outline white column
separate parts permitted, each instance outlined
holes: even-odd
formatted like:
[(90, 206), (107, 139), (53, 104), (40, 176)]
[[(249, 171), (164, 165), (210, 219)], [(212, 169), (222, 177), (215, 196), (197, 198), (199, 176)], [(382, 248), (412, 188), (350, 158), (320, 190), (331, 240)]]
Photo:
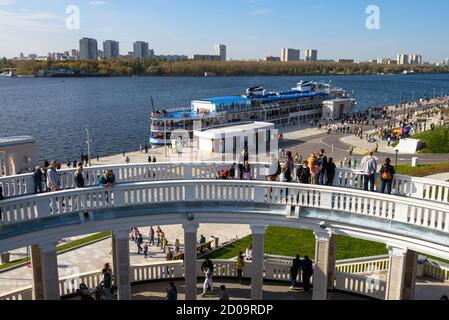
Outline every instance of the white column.
[(197, 272), (196, 268), (197, 258), (196, 254), (197, 246), (197, 232), (199, 225), (197, 224), (183, 224), (184, 234), (184, 266), (185, 288), (185, 300), (197, 300)]
[(33, 300), (60, 300), (59, 281), (56, 247), (56, 242), (49, 242), (31, 246), (32, 257), (33, 279)]
[(264, 238), (267, 226), (262, 226), (255, 225), (251, 226), (252, 236), (252, 251), (251, 274), (251, 300), (263, 300), (263, 287), (264, 255)]
[(316, 241), (315, 256), (315, 264), (313, 276), (313, 300), (327, 300), (327, 295), (328, 289), (333, 289), (335, 280), (335, 266), (336, 244), (335, 236), (333, 235), (331, 230), (314, 231)]
[(416, 274), (418, 254), (414, 251), (405, 248), (389, 245), (387, 247), (389, 251), (389, 266), (386, 293), (386, 300), (413, 300), (415, 291)]
[(115, 255), (115, 259), (113, 258), (116, 263), (116, 267), (114, 267), (116, 273), (115, 276), (115, 281), (114, 281), (117, 285), (118, 300), (131, 300), (130, 268), (129, 245), (129, 229), (125, 230), (114, 230), (113, 233), (115, 240), (115, 246), (113, 249), (113, 255)]

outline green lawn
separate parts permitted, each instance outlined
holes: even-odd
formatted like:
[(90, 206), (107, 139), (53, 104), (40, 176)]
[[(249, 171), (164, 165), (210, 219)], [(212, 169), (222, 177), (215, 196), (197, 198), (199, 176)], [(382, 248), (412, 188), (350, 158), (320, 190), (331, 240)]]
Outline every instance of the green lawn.
[[(64, 244), (58, 246), (57, 248), (57, 252), (59, 253), (78, 247), (89, 244), (96, 241), (104, 239), (110, 236), (111, 236), (111, 232), (104, 232), (96, 234), (83, 238)], [(21, 264), (26, 263), (30, 261), (30, 258), (24, 258), (22, 259), (21, 259), (9, 262), (10, 263), (0, 265), (0, 270), (2, 270)]]
[[(274, 255), (293, 256), (300, 254), (301, 256), (308, 255), (312, 258), (315, 256), (315, 239), (312, 231), (277, 227), (269, 227), (266, 233), (265, 240), (265, 253)], [(337, 236), (337, 260), (347, 259), (370, 256), (382, 255), (388, 253), (385, 245), (377, 243), (340, 236)], [(245, 252), (246, 247), (251, 243), (251, 236), (248, 236), (207, 256), (212, 259), (229, 259), (238, 255), (239, 251)]]
[(417, 167), (412, 167), (409, 165), (398, 165), (396, 171), (398, 174), (402, 174), (411, 176), (420, 177), (425, 177), (430, 175), (449, 172), (449, 161), (448, 163), (432, 164), (424, 164)]
[(420, 140), (424, 142), (426, 146), (420, 153), (449, 153), (449, 128), (442, 126), (443, 127), (438, 127), (433, 130), (426, 131), (415, 135), (411, 137), (411, 138)]

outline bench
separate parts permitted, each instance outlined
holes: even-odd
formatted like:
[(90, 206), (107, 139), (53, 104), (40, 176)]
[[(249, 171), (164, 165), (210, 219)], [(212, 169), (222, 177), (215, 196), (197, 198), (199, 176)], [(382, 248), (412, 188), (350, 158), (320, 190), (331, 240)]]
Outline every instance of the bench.
[[(196, 252), (198, 253), (202, 253), (203, 254), (205, 250), (212, 250), (212, 243), (215, 241), (209, 241), (202, 245), (198, 245), (197, 248)], [(173, 259), (174, 260), (184, 260), (184, 253), (180, 253), (176, 255), (175, 255)]]

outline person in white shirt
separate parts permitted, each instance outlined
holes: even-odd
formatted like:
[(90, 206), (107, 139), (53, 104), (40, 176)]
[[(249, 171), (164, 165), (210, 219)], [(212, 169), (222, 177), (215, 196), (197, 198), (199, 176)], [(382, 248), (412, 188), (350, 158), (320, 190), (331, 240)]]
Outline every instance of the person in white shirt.
[(374, 155), (374, 151), (370, 151), (367, 156), (364, 157), (361, 162), (361, 171), (363, 172), (364, 176), (364, 190), (368, 192), (368, 184), (369, 186), (369, 191), (376, 191), (374, 190), (375, 182), (375, 174), (377, 171), (377, 163), (376, 158), (372, 155)]

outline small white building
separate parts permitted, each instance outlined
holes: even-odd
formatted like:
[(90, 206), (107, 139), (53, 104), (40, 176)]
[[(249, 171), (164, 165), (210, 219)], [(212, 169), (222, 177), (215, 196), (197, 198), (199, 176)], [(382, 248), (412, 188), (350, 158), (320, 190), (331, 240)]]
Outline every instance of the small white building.
[(323, 101), (323, 118), (326, 120), (334, 121), (335, 120), (339, 120), (343, 118), (345, 114), (347, 114), (351, 112), (353, 105), (353, 101), (350, 99), (346, 99), (339, 98), (335, 99)]
[(270, 138), (272, 134), (271, 130), (275, 128), (274, 124), (262, 122), (256, 122), (248, 124), (240, 125), (200, 131), (194, 131), (194, 137), (198, 142), (198, 149), (204, 152), (228, 154), (233, 154), (235, 158), (240, 152), (246, 148), (253, 151), (252, 155), (258, 156), (261, 153), (266, 153), (266, 146), (270, 144)]
[(37, 159), (37, 153), (36, 142), (34, 138), (30, 136), (14, 136), (12, 137), (8, 137), (0, 138), (0, 176), (9, 175), (14, 175), (27, 172), (33, 169), (33, 167), (36, 163)]

